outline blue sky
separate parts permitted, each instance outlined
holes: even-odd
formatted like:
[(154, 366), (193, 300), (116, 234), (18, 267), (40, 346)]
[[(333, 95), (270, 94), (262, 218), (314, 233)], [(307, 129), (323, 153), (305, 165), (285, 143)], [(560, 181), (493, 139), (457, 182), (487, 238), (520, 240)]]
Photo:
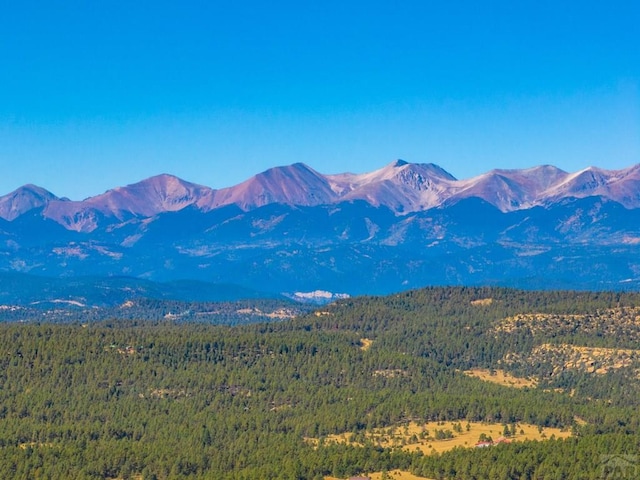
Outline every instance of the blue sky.
[(100, 1), (3, 2), (0, 18), (0, 196), (26, 183), (38, 184), (61, 196), (80, 199), (160, 173), (169, 173), (216, 188), (233, 185), (269, 167), (303, 161), (322, 173), (372, 171), (399, 157), (412, 162), (435, 162), (459, 178), (468, 178), (494, 168), (523, 168), (550, 163), (571, 172), (593, 165), (611, 169), (623, 168), (640, 162), (640, 4), (633, 1), (449, 1), (228, 1), (136, 2)]

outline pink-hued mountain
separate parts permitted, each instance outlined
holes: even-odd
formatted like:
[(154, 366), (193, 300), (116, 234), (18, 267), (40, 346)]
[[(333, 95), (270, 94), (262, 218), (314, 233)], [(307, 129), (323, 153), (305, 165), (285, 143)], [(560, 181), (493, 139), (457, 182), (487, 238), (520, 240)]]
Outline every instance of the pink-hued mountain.
[(214, 191), (208, 187), (198, 185), (184, 181), (172, 175), (162, 174), (125, 187), (119, 187), (108, 191), (103, 194), (80, 201), (50, 201), (43, 212), (45, 217), (51, 218), (71, 230), (84, 231), (92, 231), (98, 226), (101, 217), (111, 218), (121, 221), (139, 217), (152, 217), (160, 213), (180, 210), (194, 204), (200, 207), (208, 205)]
[(35, 208), (39, 208), (45, 206), (52, 201), (61, 201), (52, 193), (40, 187), (29, 184), (19, 188), (11, 193), (7, 195), (0, 197), (0, 217), (10, 221)]
[(424, 210), (440, 205), (444, 199), (450, 196), (456, 181), (453, 176), (435, 164), (412, 164), (399, 160), (373, 172), (358, 175), (350, 174), (328, 175), (334, 190), (342, 200), (363, 200), (375, 206), (385, 206), (398, 213), (405, 213)]
[(289, 166), (273, 168), (259, 174), (236, 186), (217, 190), (213, 196), (213, 201), (209, 202), (207, 206), (211, 209), (226, 205), (234, 204), (245, 210), (249, 210), (269, 204), (279, 203), (302, 206), (310, 206), (333, 203), (340, 198), (332, 189), (329, 181), (326, 177), (304, 164), (297, 163)]
[(569, 197), (583, 198), (591, 196), (601, 196), (619, 203), (627, 208), (632, 209), (640, 207), (640, 164), (625, 169), (614, 171), (609, 171), (594, 167), (590, 167), (576, 173), (567, 175), (562, 182), (558, 182), (546, 191), (546, 202), (554, 202)]
[(235, 186), (217, 190), (185, 181), (170, 175), (160, 175), (80, 201), (61, 199), (41, 188), (28, 185), (0, 198), (0, 217), (10, 221), (31, 210), (44, 207), (42, 216), (52, 219), (71, 230), (91, 232), (102, 224), (122, 223), (128, 220), (153, 217), (161, 213), (180, 210), (190, 205), (205, 212), (227, 205), (235, 205), (246, 211), (275, 203), (299, 206), (313, 206), (360, 200), (375, 206), (385, 206), (400, 215), (454, 204), (467, 198), (480, 198), (505, 212), (552, 204), (567, 198), (581, 198), (599, 196), (622, 205), (629, 209), (640, 208), (640, 165), (621, 170), (609, 171), (593, 167), (571, 174), (549, 165), (520, 170), (495, 170), (470, 179), (458, 180), (439, 166), (432, 164), (414, 164), (398, 160), (376, 171), (362, 174), (349, 173), (324, 175), (301, 163), (269, 169)]
[(207, 204), (213, 192), (212, 188), (187, 182), (171, 175), (162, 174), (125, 187), (116, 188), (105, 193), (89, 199), (84, 202), (103, 212), (114, 212), (118, 218), (124, 218), (128, 215), (149, 217), (164, 212), (180, 210), (190, 205), (200, 205)]
[(545, 204), (549, 189), (565, 180), (569, 174), (553, 166), (546, 165), (522, 170), (494, 170), (468, 180), (455, 182), (454, 192), (446, 203), (455, 203), (460, 200), (474, 197), (481, 198), (504, 212), (530, 208), (537, 205)]

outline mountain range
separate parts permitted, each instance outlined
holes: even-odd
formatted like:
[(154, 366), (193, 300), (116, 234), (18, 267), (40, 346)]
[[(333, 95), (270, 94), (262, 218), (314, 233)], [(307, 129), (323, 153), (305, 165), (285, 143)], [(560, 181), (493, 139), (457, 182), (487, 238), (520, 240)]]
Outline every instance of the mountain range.
[(403, 215), (453, 204), (469, 198), (480, 198), (503, 212), (527, 209), (537, 206), (547, 206), (567, 198), (583, 198), (595, 196), (618, 203), (629, 209), (640, 208), (640, 164), (617, 172), (591, 167), (572, 174), (548, 165), (522, 170), (495, 170), (467, 180), (458, 180), (439, 166), (432, 164), (412, 164), (399, 160), (372, 173), (323, 175), (302, 163), (269, 169), (236, 186), (217, 190), (188, 182), (166, 173), (80, 201), (74, 201), (58, 197), (44, 189), (33, 185), (26, 185), (7, 195), (0, 197), (0, 218), (10, 221), (37, 208), (42, 208), (42, 218), (53, 220), (68, 229), (80, 232), (90, 232), (102, 226), (137, 218), (150, 218), (162, 213), (179, 211), (191, 205), (204, 213), (225, 206), (234, 205), (246, 212), (272, 203), (293, 206), (315, 206), (362, 200), (373, 206), (386, 207), (396, 214)]
[(77, 202), (59, 197), (36, 185), (26, 185), (0, 198), (0, 271), (63, 278), (90, 276), (127, 277), (159, 282), (186, 280), (235, 285), (247, 289), (276, 294), (319, 290), (352, 294), (385, 293), (432, 284), (463, 285), (494, 284), (530, 288), (628, 289), (640, 286), (640, 165), (614, 171), (591, 167), (572, 174), (548, 165), (521, 170), (494, 170), (471, 179), (459, 180), (437, 165), (410, 163), (398, 160), (370, 173), (324, 175), (301, 163), (269, 169), (237, 185), (217, 190), (163, 174)]

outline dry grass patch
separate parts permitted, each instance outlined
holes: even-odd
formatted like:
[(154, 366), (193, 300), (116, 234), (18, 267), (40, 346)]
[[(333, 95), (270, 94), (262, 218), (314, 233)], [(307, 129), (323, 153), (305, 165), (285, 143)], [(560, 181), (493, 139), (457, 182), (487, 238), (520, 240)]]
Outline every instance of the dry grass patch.
[(53, 447), (53, 443), (47, 442), (48, 443), (31, 442), (27, 442), (25, 443), (20, 443), (19, 446), (22, 450), (26, 450), (28, 448)]
[(361, 338), (360, 341), (360, 349), (364, 351), (368, 351), (371, 346), (373, 342), (373, 340), (365, 338)]
[(482, 380), (504, 386), (516, 388), (523, 388), (527, 387), (532, 388), (537, 385), (537, 380), (533, 378), (527, 378), (517, 377), (502, 370), (476, 369), (473, 369), (464, 371), (465, 374), (472, 377), (478, 378)]
[[(178, 399), (176, 398), (186, 397), (190, 396), (186, 390), (182, 389), (181, 390), (175, 389), (154, 389), (149, 392), (148, 396), (151, 398), (162, 399), (167, 398), (171, 398)], [(139, 396), (141, 398), (145, 398), (144, 394), (140, 393)]]
[[(398, 470), (395, 470), (387, 472), (390, 478), (396, 480), (431, 480), (425, 477), (421, 477), (414, 475), (409, 472)], [(368, 475), (371, 480), (381, 480), (383, 477), (383, 472), (371, 473), (373, 474)]]
[(573, 418), (577, 425), (582, 426), (586, 425), (589, 423), (580, 417), (576, 416)]
[[(393, 470), (386, 473), (393, 480), (432, 480), (425, 477), (421, 477), (414, 475), (409, 472), (398, 470)], [(371, 479), (369, 480), (382, 480), (383, 476), (383, 472), (378, 472), (374, 473), (360, 475), (366, 477)], [(324, 480), (345, 480), (334, 477), (324, 477)]]
[[(552, 437), (559, 438), (566, 438), (571, 435), (571, 431), (554, 428), (543, 428), (533, 425), (520, 423), (515, 425), (515, 433), (504, 439), (504, 425), (499, 423), (461, 422), (436, 422), (420, 423), (412, 422), (407, 425), (377, 429), (357, 435), (350, 433), (327, 436), (325, 442), (332, 443), (356, 445), (362, 446), (364, 441), (371, 441), (378, 446), (386, 448), (398, 447), (408, 451), (421, 451), (426, 454), (446, 452), (457, 447), (470, 448), (474, 447), (482, 435), (489, 437), (495, 442), (506, 442), (530, 440), (545, 440)], [(317, 439), (311, 441), (317, 444)], [(513, 431), (513, 426), (508, 427)]]
[(471, 305), (476, 306), (487, 306), (492, 304), (493, 303), (493, 299), (491, 298), (486, 298), (482, 299), (479, 299), (471, 301)]
[(395, 378), (402, 377), (406, 377), (409, 375), (408, 371), (400, 369), (386, 369), (382, 370), (375, 370), (372, 375), (375, 377)]

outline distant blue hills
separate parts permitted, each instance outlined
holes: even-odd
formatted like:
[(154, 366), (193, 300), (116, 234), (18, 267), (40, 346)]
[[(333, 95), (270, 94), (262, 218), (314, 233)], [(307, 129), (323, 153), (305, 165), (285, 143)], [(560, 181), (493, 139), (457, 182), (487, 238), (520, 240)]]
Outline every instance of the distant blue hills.
[(298, 292), (325, 291), (353, 295), (389, 293), (429, 285), (493, 285), (541, 289), (631, 290), (640, 287), (640, 166), (617, 171), (592, 168), (571, 174), (547, 165), (526, 170), (496, 170), (469, 180), (458, 180), (436, 165), (398, 161), (370, 174), (322, 175), (303, 164), (274, 168), (231, 188), (215, 190), (164, 174), (75, 203), (30, 184), (0, 198), (0, 305), (62, 300), (89, 305), (110, 305), (141, 297), (195, 301), (232, 300), (242, 298), (278, 298)]

